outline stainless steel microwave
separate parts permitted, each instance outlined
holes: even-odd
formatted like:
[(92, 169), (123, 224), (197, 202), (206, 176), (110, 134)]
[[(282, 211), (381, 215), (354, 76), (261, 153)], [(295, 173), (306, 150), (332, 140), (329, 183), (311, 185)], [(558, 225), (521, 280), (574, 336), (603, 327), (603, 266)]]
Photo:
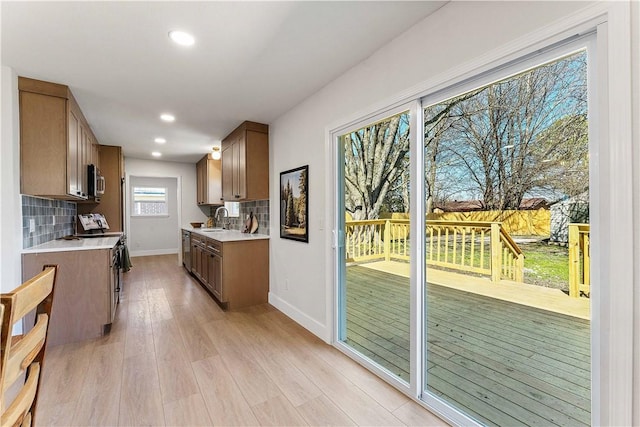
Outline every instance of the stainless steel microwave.
[(97, 198), (104, 195), (105, 187), (105, 179), (100, 173), (99, 169), (93, 164), (88, 164), (88, 193), (89, 197)]

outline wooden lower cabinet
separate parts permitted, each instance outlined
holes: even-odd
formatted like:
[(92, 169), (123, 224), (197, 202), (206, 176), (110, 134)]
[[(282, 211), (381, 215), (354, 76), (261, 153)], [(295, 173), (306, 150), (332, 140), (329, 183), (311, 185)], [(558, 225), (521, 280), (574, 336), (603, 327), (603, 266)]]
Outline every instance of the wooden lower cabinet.
[(22, 267), (23, 282), (41, 272), (44, 264), (57, 264), (58, 268), (47, 345), (53, 346), (95, 338), (105, 334), (114, 318), (116, 309), (114, 267), (112, 263), (114, 249), (97, 249), (91, 250), (32, 253), (22, 255)]
[[(204, 252), (206, 244), (206, 238), (200, 236), (194, 233), (191, 233), (191, 272), (200, 282), (204, 282), (204, 265), (206, 265), (206, 259), (204, 256)], [(203, 259), (205, 262), (203, 265)]]
[(191, 233), (191, 272), (210, 292), (224, 308), (231, 310), (261, 304), (268, 302), (269, 279), (269, 240), (263, 239), (221, 242)]

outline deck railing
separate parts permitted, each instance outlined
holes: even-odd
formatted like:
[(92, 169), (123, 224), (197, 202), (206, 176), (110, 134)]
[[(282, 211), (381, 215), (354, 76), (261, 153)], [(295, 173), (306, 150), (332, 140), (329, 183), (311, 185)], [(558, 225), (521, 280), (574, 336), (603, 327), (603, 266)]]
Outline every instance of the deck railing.
[(569, 295), (572, 297), (579, 297), (581, 293), (590, 295), (590, 224), (572, 223), (568, 227), (569, 263)]
[[(435, 221), (428, 220), (426, 226), (426, 264), (462, 271), (487, 275), (495, 282), (504, 279), (523, 282), (524, 256), (518, 246), (498, 222), (481, 222)], [(364, 261), (377, 259), (392, 260), (410, 260), (410, 221), (405, 219), (381, 219), (377, 220), (346, 221), (346, 235), (345, 244), (348, 261)]]

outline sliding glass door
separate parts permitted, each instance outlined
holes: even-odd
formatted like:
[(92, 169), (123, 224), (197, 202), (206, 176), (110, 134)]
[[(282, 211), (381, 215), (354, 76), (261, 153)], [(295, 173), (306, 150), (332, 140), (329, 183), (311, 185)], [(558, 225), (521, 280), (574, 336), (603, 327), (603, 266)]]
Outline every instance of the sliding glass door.
[(592, 42), (587, 38), (524, 59), (516, 65), (462, 83), (336, 132), (337, 252), (337, 346), (403, 390), (456, 421), (489, 425), (589, 425), (591, 421), (591, 265), (589, 211), (590, 189), (590, 137), (593, 133), (588, 79)]
[(410, 284), (409, 277), (410, 241), (409, 180), (410, 116), (408, 111), (401, 111), (353, 128), (339, 136), (340, 164), (341, 175), (339, 212), (343, 241), (342, 252), (339, 259), (341, 276), (339, 305), (340, 309), (339, 341), (393, 378), (408, 384), (410, 380)]
[(484, 425), (590, 425), (591, 364), (590, 359), (589, 210), (589, 160), (586, 50), (581, 50), (516, 75), (424, 107), (424, 162), (426, 221), (425, 254), (427, 270), (424, 301), (426, 314), (424, 391), (442, 399)]

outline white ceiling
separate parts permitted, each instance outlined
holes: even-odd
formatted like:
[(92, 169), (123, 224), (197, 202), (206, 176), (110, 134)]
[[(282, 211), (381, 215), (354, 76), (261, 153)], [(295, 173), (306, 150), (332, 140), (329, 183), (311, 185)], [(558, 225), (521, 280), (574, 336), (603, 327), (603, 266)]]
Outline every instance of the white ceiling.
[[(244, 120), (269, 123), (370, 55), (378, 48), (442, 6), (443, 1), (247, 2), (1, 2), (2, 64), (12, 67), (18, 75), (69, 85), (101, 145), (123, 145), (125, 156), (150, 159), (152, 150), (162, 151), (162, 160), (194, 162)], [(166, 35), (170, 29), (182, 29), (195, 35), (196, 44), (188, 49), (173, 44)], [(160, 112), (172, 112), (177, 120), (170, 125), (159, 120)], [(152, 141), (160, 135), (169, 141), (161, 147)]]

